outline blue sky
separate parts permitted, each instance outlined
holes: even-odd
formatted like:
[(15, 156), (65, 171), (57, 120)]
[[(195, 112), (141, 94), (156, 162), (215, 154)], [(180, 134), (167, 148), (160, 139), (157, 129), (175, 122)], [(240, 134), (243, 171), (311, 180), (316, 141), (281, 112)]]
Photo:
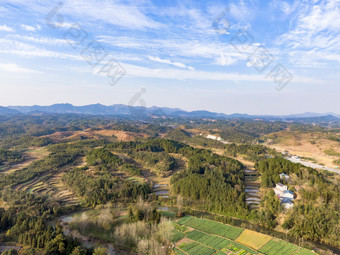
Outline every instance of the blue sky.
[[(136, 0), (132, 1), (98, 0), (66, 0), (62, 1), (48, 0), (5, 0), (0, 3), (0, 74), (1, 82), (0, 105), (47, 105), (55, 103), (70, 103), (77, 105), (100, 103), (108, 105), (117, 104), (132, 104), (131, 99), (142, 90), (142, 100), (132, 103), (137, 105), (177, 107), (187, 110), (206, 110), (228, 113), (271, 114), (284, 114), (310, 111), (340, 113), (340, 0), (311, 1), (303, 0), (291, 1), (261, 1), (257, 0), (231, 1), (162, 1)], [(127, 73), (112, 87), (109, 79), (103, 72), (99, 72), (101, 64), (93, 67), (84, 57), (91, 42), (99, 46)], [(284, 72), (286, 80), (275, 76), (278, 67)]]

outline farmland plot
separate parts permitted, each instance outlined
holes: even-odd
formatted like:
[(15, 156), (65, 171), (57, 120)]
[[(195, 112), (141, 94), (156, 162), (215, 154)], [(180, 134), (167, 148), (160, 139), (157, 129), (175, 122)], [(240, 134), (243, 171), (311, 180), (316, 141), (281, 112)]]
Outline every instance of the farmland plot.
[(265, 254), (270, 255), (280, 255), (291, 254), (295, 252), (299, 247), (293, 244), (286, 242), (282, 240), (271, 240), (263, 246), (259, 251)]
[(234, 240), (240, 235), (243, 230), (243, 229), (227, 225), (217, 222), (210, 220), (191, 217), (190, 221), (187, 218), (182, 221), (177, 222), (180, 224), (182, 224), (207, 233), (222, 236)]
[(248, 230), (247, 229), (243, 231), (236, 240), (236, 241), (240, 243), (248, 246), (253, 248), (257, 250), (261, 248), (261, 247), (272, 239), (272, 237), (254, 231)]

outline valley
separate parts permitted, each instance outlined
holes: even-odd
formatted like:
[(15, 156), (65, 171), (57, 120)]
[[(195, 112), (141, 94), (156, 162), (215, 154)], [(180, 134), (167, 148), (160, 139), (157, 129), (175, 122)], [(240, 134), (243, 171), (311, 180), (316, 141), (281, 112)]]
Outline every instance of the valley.
[[(109, 254), (146, 254), (154, 252), (158, 254), (248, 254), (273, 254), (282, 251), (292, 254), (335, 253), (339, 245), (334, 237), (338, 215), (335, 209), (339, 198), (336, 194), (339, 177), (334, 173), (327, 173), (287, 161), (279, 150), (274, 149), (267, 140), (263, 143), (258, 142), (264, 137), (279, 136), (277, 132), (266, 134), (261, 131), (253, 131), (253, 138), (236, 128), (225, 129), (230, 123), (221, 124), (193, 122), (175, 124), (170, 127), (165, 124), (160, 125), (152, 121), (142, 123), (136, 122), (96, 124), (86, 124), (88, 120), (84, 117), (83, 130), (50, 130), (56, 125), (48, 121), (48, 134), (32, 135), (26, 139), (0, 140), (3, 156), (1, 187), (1, 208), (0, 219), (10, 218), (12, 223), (3, 223), (0, 235), (4, 247), (19, 247), (19, 254), (25, 254), (28, 249), (40, 254), (51, 253), (63, 254), (52, 242), (56, 242), (70, 249), (84, 249), (87, 253), (102, 250)], [(284, 209), (272, 191), (282, 171), (290, 176), (289, 188), (297, 196), (292, 209)], [(322, 225), (326, 235), (319, 237), (310, 234), (299, 235), (308, 225), (321, 224), (320, 219), (326, 217), (333, 225)], [(36, 225), (35, 230), (20, 223), (21, 211), (30, 214), (28, 219)], [(211, 133), (225, 137), (223, 142), (205, 138), (202, 134), (206, 135)], [(309, 211), (313, 218), (306, 218), (301, 208)], [(255, 121), (253, 129), (259, 129), (259, 123)], [(310, 207), (310, 200), (318, 209)], [(41, 244), (35, 241), (39, 235)], [(22, 136), (28, 136), (30, 132), (25, 132)], [(270, 127), (269, 122), (261, 125)], [(336, 151), (337, 147), (333, 145), (332, 150)], [(242, 125), (236, 121), (233, 125)], [(213, 229), (222, 229), (218, 233)], [(72, 117), (67, 121), (72, 122)]]

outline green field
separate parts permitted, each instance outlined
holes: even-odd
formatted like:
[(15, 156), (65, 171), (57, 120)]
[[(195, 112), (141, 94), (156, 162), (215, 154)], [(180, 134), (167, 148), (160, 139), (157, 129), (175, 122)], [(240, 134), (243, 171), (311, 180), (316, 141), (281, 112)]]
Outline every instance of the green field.
[(210, 247), (216, 250), (219, 250), (228, 245), (232, 242), (231, 241), (227, 239), (216, 236), (213, 236), (194, 230), (187, 235), (187, 238), (191, 239), (198, 242)]
[(187, 255), (185, 253), (180, 250), (176, 248), (174, 249), (176, 254), (179, 255)]
[(209, 255), (215, 253), (216, 251), (207, 247), (202, 245), (195, 242), (192, 242), (188, 243), (184, 243), (180, 245), (180, 248), (184, 251), (190, 255)]
[[(180, 241), (178, 246), (175, 250), (178, 255), (187, 254), (193, 255), (196, 254), (200, 255), (211, 254), (221, 255), (225, 254), (232, 255), (245, 255), (262, 253), (268, 255), (311, 255), (316, 253), (287, 242), (260, 233), (249, 230), (234, 227), (214, 221), (190, 216), (185, 216), (180, 219), (174, 224), (173, 237), (174, 242)], [(195, 230), (190, 231), (190, 227)]]
[(265, 254), (272, 255), (280, 255), (291, 254), (299, 249), (299, 247), (293, 244), (286, 242), (282, 240), (270, 240), (269, 242), (265, 244), (262, 248), (259, 249), (259, 251)]
[(171, 241), (175, 243), (176, 242), (182, 239), (185, 235), (184, 233), (177, 230), (172, 230), (171, 235)]
[(317, 254), (309, 250), (302, 248), (300, 248), (296, 253), (295, 251), (294, 255), (314, 255)]
[(182, 224), (207, 233), (216, 235), (228, 238), (234, 240), (240, 235), (243, 230), (244, 229), (234, 227), (220, 223), (215, 221), (204, 219), (192, 217), (186, 217), (178, 221), (179, 224)]

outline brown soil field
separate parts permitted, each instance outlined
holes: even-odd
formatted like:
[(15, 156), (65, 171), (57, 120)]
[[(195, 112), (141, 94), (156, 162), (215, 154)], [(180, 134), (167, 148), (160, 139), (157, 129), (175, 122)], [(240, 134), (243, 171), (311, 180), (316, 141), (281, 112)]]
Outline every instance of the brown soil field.
[[(299, 156), (300, 157), (310, 158), (314, 159), (316, 163), (325, 165), (327, 167), (335, 168), (336, 166), (333, 162), (337, 157), (327, 155), (324, 151), (327, 150), (332, 149), (335, 151), (340, 153), (340, 143), (333, 141), (327, 139), (325, 134), (319, 133), (304, 133), (296, 131), (281, 131), (263, 137), (268, 139), (267, 146), (275, 149), (280, 152), (288, 151), (290, 154)], [(271, 141), (273, 138), (274, 142)]]
[(136, 133), (124, 131), (116, 130), (99, 130), (97, 131), (92, 131), (93, 134), (101, 135), (106, 136), (116, 136), (119, 141), (134, 141), (137, 137), (140, 138), (145, 138), (149, 137), (147, 134), (143, 133)]
[(77, 138), (81, 137), (96, 138), (99, 136), (115, 136), (120, 141), (135, 141), (137, 137), (140, 138), (145, 138), (149, 137), (147, 134), (143, 133), (136, 133), (124, 131), (107, 129), (96, 130), (86, 129), (87, 130), (79, 131), (73, 131), (57, 132), (49, 135), (41, 136), (43, 137), (47, 137), (55, 141), (60, 141), (64, 139), (68, 139)]

